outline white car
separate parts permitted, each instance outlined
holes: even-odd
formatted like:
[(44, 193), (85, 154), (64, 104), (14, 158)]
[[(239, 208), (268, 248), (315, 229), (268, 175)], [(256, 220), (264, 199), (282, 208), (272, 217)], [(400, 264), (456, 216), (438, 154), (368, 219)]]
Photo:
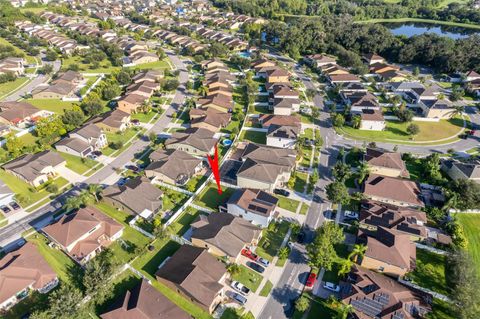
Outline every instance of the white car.
[(231, 287), (236, 290), (245, 295), (249, 295), (248, 294), (250, 291), (250, 289), (245, 286), (244, 285), (237, 281), (233, 281), (231, 284)]
[(227, 296), (232, 299), (239, 303), (239, 304), (243, 305), (247, 302), (247, 298), (237, 293), (230, 291), (228, 293), (227, 291)]
[(331, 291), (335, 292), (339, 292), (340, 290), (340, 286), (330, 282), (325, 282), (324, 286), (323, 284), (323, 288), (324, 288)]
[(358, 219), (359, 218), (359, 214), (356, 212), (346, 210), (344, 213), (344, 216), (348, 218), (354, 219)]
[(270, 263), (270, 262), (264, 258), (260, 257), (256, 260), (256, 261), (262, 265), (266, 267), (268, 267)]

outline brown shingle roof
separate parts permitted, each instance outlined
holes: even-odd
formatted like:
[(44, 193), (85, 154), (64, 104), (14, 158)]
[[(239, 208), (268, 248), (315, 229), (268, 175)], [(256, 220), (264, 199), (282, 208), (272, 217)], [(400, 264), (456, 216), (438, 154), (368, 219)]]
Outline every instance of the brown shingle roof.
[(178, 131), (173, 133), (170, 138), (165, 141), (165, 145), (168, 146), (174, 144), (185, 144), (193, 147), (199, 150), (207, 153), (213, 148), (217, 141), (214, 137), (214, 133), (206, 129), (200, 128), (190, 128), (183, 131)]
[(269, 194), (264, 191), (255, 189), (237, 189), (228, 200), (227, 204), (232, 204), (237, 205), (247, 211), (263, 216), (271, 216), (276, 208), (278, 202), (277, 198)]
[(364, 157), (365, 161), (370, 165), (375, 166), (398, 170), (401, 171), (401, 176), (407, 178), (409, 177), (409, 173), (406, 167), (405, 163), (402, 159), (400, 153), (387, 151), (376, 148), (367, 148)]
[(283, 125), (290, 126), (301, 127), (301, 122), (298, 116), (290, 115), (289, 116), (285, 115), (262, 114), (261, 114), (258, 119), (258, 121), (263, 124), (262, 125), (264, 128), (274, 124), (277, 125)]
[(425, 205), (421, 199), (421, 192), (419, 187), (416, 182), (404, 179), (390, 177), (371, 174), (365, 182), (364, 187), (364, 194), (368, 197), (372, 196), (381, 198), (382, 199), (387, 199), (394, 200), (406, 203), (412, 206), (418, 206), (422, 207)]
[(141, 281), (130, 290), (126, 292), (123, 298), (117, 298), (116, 301), (111, 304), (108, 311), (99, 316), (103, 319), (187, 319), (191, 319), (191, 316), (185, 312), (152, 286), (143, 278)]
[(54, 167), (60, 164), (65, 162), (65, 159), (55, 152), (47, 150), (41, 152), (33, 154), (26, 154), (2, 166), (4, 167), (2, 168), (10, 170), (21, 176), (28, 181), (33, 181), (38, 177), (43, 175), (42, 170), (49, 166), (53, 166)]
[(194, 175), (196, 166), (197, 168), (203, 161), (181, 150), (161, 150), (159, 149), (150, 154), (150, 158), (152, 162), (145, 170), (158, 172), (176, 181), (181, 180), (183, 176), (190, 177)]
[(195, 222), (190, 225), (193, 227), (192, 238), (200, 239), (216, 247), (224, 252), (229, 256), (233, 257), (237, 257), (245, 245), (251, 243), (254, 239), (258, 239), (261, 232), (260, 228), (243, 219), (227, 213), (214, 213), (207, 216), (203, 215), (200, 215)]
[(4, 302), (24, 289), (31, 286), (35, 289), (40, 289), (58, 276), (39, 252), (34, 244), (28, 242), (17, 250), (9, 253), (0, 260), (0, 303)]
[(28, 103), (24, 102), (2, 102), (0, 105), (0, 117), (1, 117), (10, 122), (17, 122), (31, 116), (36, 113), (40, 111), (39, 109), (32, 105)]
[(156, 276), (179, 286), (183, 288), (193, 299), (207, 307), (210, 306), (218, 293), (224, 286), (219, 283), (221, 279), (226, 273), (226, 269), (224, 265), (204, 249), (187, 245), (182, 245), (178, 251), (166, 261), (164, 265), (156, 272)]

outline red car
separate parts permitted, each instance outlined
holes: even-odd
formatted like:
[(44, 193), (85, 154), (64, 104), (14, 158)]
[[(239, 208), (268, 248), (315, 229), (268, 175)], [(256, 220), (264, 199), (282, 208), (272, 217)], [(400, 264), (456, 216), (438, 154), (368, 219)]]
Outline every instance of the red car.
[(242, 255), (254, 261), (256, 261), (258, 257), (257, 255), (248, 249), (244, 248), (241, 252)]
[(306, 281), (306, 282), (305, 286), (309, 288), (312, 288), (316, 280), (317, 276), (315, 273), (310, 273)]

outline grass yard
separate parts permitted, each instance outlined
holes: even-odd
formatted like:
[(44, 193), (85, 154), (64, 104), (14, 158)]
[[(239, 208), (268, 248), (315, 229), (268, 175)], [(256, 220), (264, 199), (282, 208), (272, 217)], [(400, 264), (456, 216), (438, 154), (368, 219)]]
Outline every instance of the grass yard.
[(303, 155), (302, 156), (301, 165), (308, 168), (309, 167), (310, 167), (311, 160), (313, 153), (312, 148), (306, 147), (302, 147), (302, 151)]
[(326, 270), (322, 279), (323, 281), (338, 284), (340, 279), (338, 275), (338, 272), (344, 259), (348, 258), (348, 246), (342, 243), (338, 244), (334, 247), (337, 254), (337, 257), (333, 265), (331, 270)]
[(221, 319), (255, 319), (252, 313), (250, 312), (245, 313), (245, 310), (242, 308), (233, 308), (227, 307), (220, 318)]
[(198, 175), (193, 177), (184, 185), (185, 190), (186, 189), (189, 190), (193, 190), (193, 191), (197, 190), (200, 185), (204, 183), (207, 178), (207, 176), (203, 175)]
[(262, 276), (253, 270), (243, 265), (239, 265), (239, 272), (232, 275), (232, 280), (238, 281), (247, 287), (254, 292), (257, 290), (262, 280)]
[(421, 249), (417, 249), (416, 269), (407, 276), (414, 282), (422, 287), (435, 291), (444, 295), (448, 295), (445, 266), (446, 266), (446, 256), (437, 254)]
[(167, 61), (168, 57), (167, 59), (161, 60), (154, 62), (146, 63), (138, 65), (131, 67), (131, 69), (140, 70), (152, 69), (159, 70), (170, 69), (170, 66), (168, 62)]
[(13, 81), (0, 84), (0, 98), (8, 96), (11, 93), (24, 84), (29, 81), (29, 79), (25, 77), (21, 77), (19, 78), (18, 78)]
[(477, 270), (480, 276), (480, 231), (479, 233), (480, 225), (480, 215), (476, 214), (457, 214), (458, 219), (463, 227), (466, 236), (468, 241), (468, 250), (476, 266)]
[(17, 53), (22, 53), (25, 55), (24, 57), (28, 65), (29, 64), (35, 64), (36, 62), (36, 61), (35, 57), (28, 55), (28, 53), (27, 52), (11, 43), (7, 40), (3, 38), (0, 38), (0, 43), (1, 45), (5, 45), (13, 47)]
[[(385, 131), (372, 131), (360, 130), (345, 126), (341, 128), (337, 128), (338, 132), (354, 139), (382, 142), (397, 142), (401, 143), (406, 142), (426, 142), (424, 143), (432, 142), (432, 143), (442, 139), (457, 139), (456, 135), (460, 134), (463, 128), (463, 119), (458, 118), (447, 120), (441, 120), (438, 122), (431, 122), (415, 121), (414, 123), (418, 125), (420, 129), (420, 133), (413, 138), (408, 134), (406, 130), (409, 124), (396, 121), (386, 121), (387, 125)], [(469, 122), (467, 120), (467, 127)]]
[(326, 301), (322, 299), (316, 297), (312, 297), (312, 296), (308, 294), (303, 294), (310, 299), (310, 307), (307, 314), (300, 312), (296, 309), (292, 318), (295, 319), (300, 319), (304, 318), (309, 319), (331, 319), (338, 318), (338, 314), (336, 310), (332, 308), (332, 306)]
[(300, 203), (299, 201), (285, 197), (280, 195), (276, 195), (276, 196), (278, 199), (278, 205), (279, 207), (295, 213)]
[(52, 268), (57, 274), (60, 280), (65, 282), (72, 283), (72, 275), (78, 274), (82, 271), (81, 267), (62, 251), (58, 249), (48, 247), (48, 239), (44, 236), (38, 233), (35, 233), (27, 238), (26, 237), (27, 241), (34, 243), (37, 246), (40, 253), (45, 259)]
[(88, 158), (82, 158), (69, 154), (61, 152), (58, 153), (67, 161), (66, 167), (70, 169), (79, 174), (83, 174), (98, 164), (97, 170), (104, 166), (100, 163)]
[(307, 176), (309, 176), (305, 173), (296, 172), (294, 178), (294, 184), (293, 188), (296, 192), (303, 193), (307, 184)]
[(255, 143), (262, 144), (266, 144), (266, 134), (265, 132), (261, 132), (248, 130), (242, 132), (240, 136), (240, 140), (244, 141), (247, 140)]
[(148, 123), (152, 118), (158, 114), (156, 111), (151, 111), (147, 113), (140, 112), (131, 115), (131, 119), (134, 120), (138, 120), (143, 123)]
[(290, 226), (288, 222), (284, 221), (280, 223), (273, 223), (263, 230), (262, 237), (255, 251), (256, 254), (270, 261), (277, 255), (281, 245), (285, 237)]
[(303, 136), (309, 139), (313, 139), (314, 138), (313, 129), (311, 128), (306, 128), (303, 133)]
[(264, 285), (260, 292), (260, 296), (265, 297), (267, 297), (270, 293), (273, 287), (273, 285), (271, 281), (267, 280)]
[(307, 214), (310, 207), (310, 206), (304, 203), (302, 203), (302, 206), (300, 210), (300, 214), (305, 215)]
[(194, 202), (198, 205), (209, 208), (213, 210), (218, 210), (218, 206), (222, 204), (228, 200), (233, 193), (234, 189), (222, 187), (222, 194), (218, 194), (217, 187), (215, 183), (211, 183), (205, 187)]
[(432, 311), (426, 315), (426, 319), (451, 319), (458, 318), (451, 305), (450, 304), (439, 299), (434, 298), (433, 301), (432, 307)]
[(75, 102), (64, 101), (57, 99), (28, 99), (24, 101), (35, 106), (40, 109), (49, 111), (61, 114), (66, 110), (71, 110), (75, 104), (78, 104)]
[(67, 58), (62, 59), (62, 69), (64, 70), (68, 69), (70, 65), (76, 64), (79, 68), (79, 72), (88, 73), (111, 73), (118, 70), (122, 68), (118, 66), (113, 66), (110, 61), (111, 60), (106, 59), (100, 62), (99, 68), (91, 68), (94, 67), (90, 64), (83, 63), (83, 58), (80, 56), (72, 56)]
[(172, 255), (180, 248), (180, 244), (172, 240), (162, 240), (158, 239), (153, 242), (149, 245), (152, 245), (154, 249), (151, 251), (147, 250), (146, 252), (140, 255), (132, 262), (132, 266), (136, 269), (140, 270), (145, 272), (151, 276), (155, 276), (156, 271), (158, 270), (158, 266), (168, 257)]
[(178, 235), (181, 236), (189, 229), (191, 224), (202, 212), (195, 209), (191, 207), (188, 207), (180, 216), (175, 222), (171, 224), (171, 230)]
[(94, 205), (104, 213), (117, 221), (125, 226), (128, 226), (129, 221), (133, 218), (133, 216), (123, 211), (118, 210), (112, 206), (105, 202), (102, 201)]
[(422, 166), (421, 159), (417, 159), (413, 158), (406, 161), (405, 161), (407, 169), (410, 175), (410, 179), (420, 181), (419, 179), (423, 174), (423, 170)]
[[(0, 178), (17, 196), (17, 200), (20, 204), (24, 208), (34, 203), (51, 194), (44, 189), (38, 190), (16, 177), (10, 174), (3, 170), (0, 170)], [(68, 184), (68, 181), (62, 177), (58, 177), (52, 182), (57, 185), (59, 189), (64, 186)]]
[(138, 231), (134, 229), (129, 226), (125, 226), (122, 236), (109, 247), (113, 254), (114, 258), (123, 264), (129, 262), (137, 256), (139, 250), (145, 247), (150, 243), (150, 239), (142, 234)]
[[(113, 154), (115, 152), (117, 152), (117, 155), (125, 150), (128, 146), (128, 141), (132, 138), (137, 134), (139, 130), (136, 128), (130, 128), (120, 133), (106, 133), (108, 143), (109, 143), (108, 147), (104, 148), (102, 151), (104, 155), (109, 156)], [(117, 150), (111, 147), (111, 143), (118, 143), (120, 142), (123, 144), (121, 148)]]
[(129, 270), (126, 270), (117, 277), (112, 281), (113, 288), (111, 296), (105, 300), (102, 304), (97, 306), (95, 310), (98, 315), (103, 313), (109, 310), (109, 307), (116, 301), (120, 299), (118, 298), (123, 298), (126, 292), (134, 288), (141, 280), (138, 276)]

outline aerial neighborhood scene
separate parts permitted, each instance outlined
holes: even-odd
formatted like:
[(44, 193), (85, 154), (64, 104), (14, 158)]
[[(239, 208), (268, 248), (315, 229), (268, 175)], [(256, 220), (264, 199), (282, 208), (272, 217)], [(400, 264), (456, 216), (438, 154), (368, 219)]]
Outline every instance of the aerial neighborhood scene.
[(1, 0), (0, 1), (0, 318), (5, 319), (383, 319), (480, 319), (480, 0)]

